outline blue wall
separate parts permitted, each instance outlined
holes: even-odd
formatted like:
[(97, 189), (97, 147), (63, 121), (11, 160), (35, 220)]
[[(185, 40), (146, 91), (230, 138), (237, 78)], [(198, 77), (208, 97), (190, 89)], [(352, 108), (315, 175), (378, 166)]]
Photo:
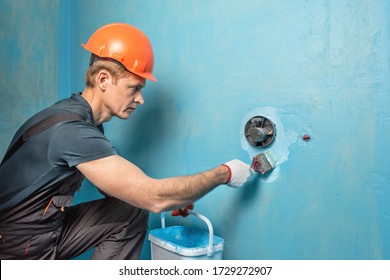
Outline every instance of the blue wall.
[(13, 135), (17, 129), (26, 119), (37, 111), (55, 102), (59, 93), (65, 92), (61, 86), (63, 82), (60, 73), (64, 64), (58, 61), (64, 58), (68, 44), (63, 41), (65, 34), (69, 33), (69, 27), (64, 31), (64, 26), (59, 23), (64, 20), (63, 15), (60, 11), (62, 4), (59, 0), (34, 1), (24, 0), (13, 1), (9, 0), (0, 0), (0, 110), (0, 153), (1, 157), (5, 152)]
[[(149, 175), (158, 178), (198, 172), (235, 158), (250, 162), (253, 155), (263, 151), (249, 147), (244, 138), (243, 129), (246, 121), (254, 115), (263, 114), (271, 118), (277, 126), (277, 137), (270, 149), (279, 160), (279, 166), (271, 173), (244, 189), (236, 190), (221, 186), (195, 204), (196, 210), (209, 218), (215, 227), (215, 233), (225, 239), (224, 259), (390, 259), (390, 198), (388, 165), (390, 130), (390, 77), (389, 73), (390, 3), (386, 1), (339, 1), (281, 1), (177, 0), (111, 1), (73, 1), (42, 2), (42, 15), (51, 12), (50, 5), (60, 9), (61, 24), (54, 15), (51, 28), (68, 31), (66, 39), (58, 39), (54, 33), (47, 32), (40, 35), (53, 42), (53, 60), (39, 71), (24, 68), (23, 76), (36, 75), (35, 81), (40, 78), (54, 90), (81, 91), (84, 87), (84, 75), (88, 61), (88, 53), (80, 47), (97, 28), (106, 23), (121, 21), (135, 25), (144, 31), (152, 41), (155, 53), (155, 74), (159, 83), (149, 83), (144, 91), (145, 103), (129, 121), (112, 120), (106, 127), (107, 135), (120, 154), (139, 166)], [(1, 102), (1, 132), (9, 135), (15, 126), (8, 116), (20, 114), (12, 109), (23, 101), (39, 108), (40, 88), (28, 88), (38, 100), (25, 94), (25, 86), (20, 88), (16, 71), (6, 80), (1, 80), (1, 98), (10, 103)], [(4, 66), (20, 65), (20, 55), (30, 55), (29, 59), (41, 63), (41, 53), (12, 52)], [(78, 196), (79, 201), (100, 197), (88, 182)], [(169, 218), (167, 224), (190, 224), (197, 227), (204, 226), (193, 218)], [(8, 44), (8, 37), (0, 33), (2, 61), (6, 49), (19, 45), (17, 39)], [(42, 27), (45, 17), (30, 15), (31, 26)], [(10, 19), (0, 17), (1, 26), (10, 25), (14, 30), (21, 27)], [(32, 13), (32, 7), (23, 7), (6, 0), (6, 7), (16, 6), (26, 14)], [(150, 228), (159, 228), (159, 215), (151, 215)], [(150, 246), (146, 240), (142, 257), (150, 259)], [(21, 41), (33, 36), (29, 26), (26, 32), (18, 35)], [(310, 134), (310, 142), (302, 141), (302, 134)], [(58, 50), (58, 40), (64, 40)], [(46, 45), (39, 45), (42, 53)], [(9, 92), (18, 97), (13, 100)], [(67, 96), (60, 92), (57, 97)]]

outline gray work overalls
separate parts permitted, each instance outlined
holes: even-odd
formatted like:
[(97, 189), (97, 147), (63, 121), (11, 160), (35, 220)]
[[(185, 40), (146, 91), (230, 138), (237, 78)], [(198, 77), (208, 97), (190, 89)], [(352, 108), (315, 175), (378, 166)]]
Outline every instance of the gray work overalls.
[[(93, 259), (138, 259), (147, 230), (148, 212), (130, 205), (115, 198), (105, 198), (72, 206), (75, 191), (79, 189), (84, 177), (75, 167), (74, 172), (69, 176), (49, 188), (34, 193), (18, 205), (0, 213), (0, 259), (71, 259), (94, 247)], [(82, 117), (76, 114), (60, 114), (49, 117), (27, 129), (23, 134), (7, 152), (1, 165), (31, 137), (62, 121), (83, 121)]]

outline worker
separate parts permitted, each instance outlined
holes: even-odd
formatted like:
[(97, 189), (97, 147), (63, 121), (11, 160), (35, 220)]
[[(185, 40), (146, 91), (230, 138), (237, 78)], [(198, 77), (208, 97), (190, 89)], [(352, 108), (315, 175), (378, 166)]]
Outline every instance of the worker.
[[(130, 25), (122, 23), (112, 23), (99, 28), (82, 47), (91, 53), (90, 64), (85, 75), (86, 85), (84, 90), (39, 112), (26, 121), (15, 134), (0, 166), (0, 259), (71, 259), (95, 247), (91, 259), (138, 259), (141, 251), (148, 227), (148, 214), (179, 209), (174, 213), (185, 216), (193, 203), (218, 186), (225, 184), (233, 188), (242, 187), (254, 177), (254, 172), (248, 164), (236, 159), (200, 173), (191, 175), (159, 179), (151, 178), (135, 165), (119, 155), (104, 135), (103, 124), (113, 117), (128, 119), (140, 105), (144, 104), (142, 92), (147, 80), (157, 81), (153, 74), (154, 54), (149, 40), (142, 31)], [(104, 194), (104, 198), (72, 205), (74, 192), (79, 189), (85, 177)]]

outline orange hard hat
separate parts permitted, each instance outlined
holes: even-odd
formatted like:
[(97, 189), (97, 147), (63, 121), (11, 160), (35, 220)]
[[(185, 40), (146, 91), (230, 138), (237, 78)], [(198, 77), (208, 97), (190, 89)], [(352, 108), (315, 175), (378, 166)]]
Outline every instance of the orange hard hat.
[(109, 58), (113, 59), (119, 62), (129, 71), (137, 75), (152, 81), (157, 81), (152, 73), (154, 65), (154, 56), (152, 47), (150, 41), (142, 31), (128, 24), (122, 23), (113, 23), (104, 26), (95, 31), (89, 39), (87, 43), (81, 45), (87, 50), (100, 57)]

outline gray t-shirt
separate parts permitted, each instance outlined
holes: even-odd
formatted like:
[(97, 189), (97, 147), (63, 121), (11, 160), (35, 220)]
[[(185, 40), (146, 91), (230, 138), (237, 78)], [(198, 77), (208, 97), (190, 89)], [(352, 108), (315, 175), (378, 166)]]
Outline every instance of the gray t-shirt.
[(0, 168), (0, 211), (12, 207), (16, 205), (35, 192), (49, 188), (75, 171), (77, 165), (86, 162), (110, 156), (116, 154), (114, 148), (104, 135), (102, 127), (94, 125), (92, 109), (80, 93), (56, 103), (50, 107), (38, 113), (24, 123), (16, 133), (10, 145), (19, 138), (22, 133), (32, 125), (46, 118), (51, 115), (59, 113), (75, 113), (81, 115), (87, 121), (67, 121), (59, 123), (36, 135), (31, 138), (8, 159)]

